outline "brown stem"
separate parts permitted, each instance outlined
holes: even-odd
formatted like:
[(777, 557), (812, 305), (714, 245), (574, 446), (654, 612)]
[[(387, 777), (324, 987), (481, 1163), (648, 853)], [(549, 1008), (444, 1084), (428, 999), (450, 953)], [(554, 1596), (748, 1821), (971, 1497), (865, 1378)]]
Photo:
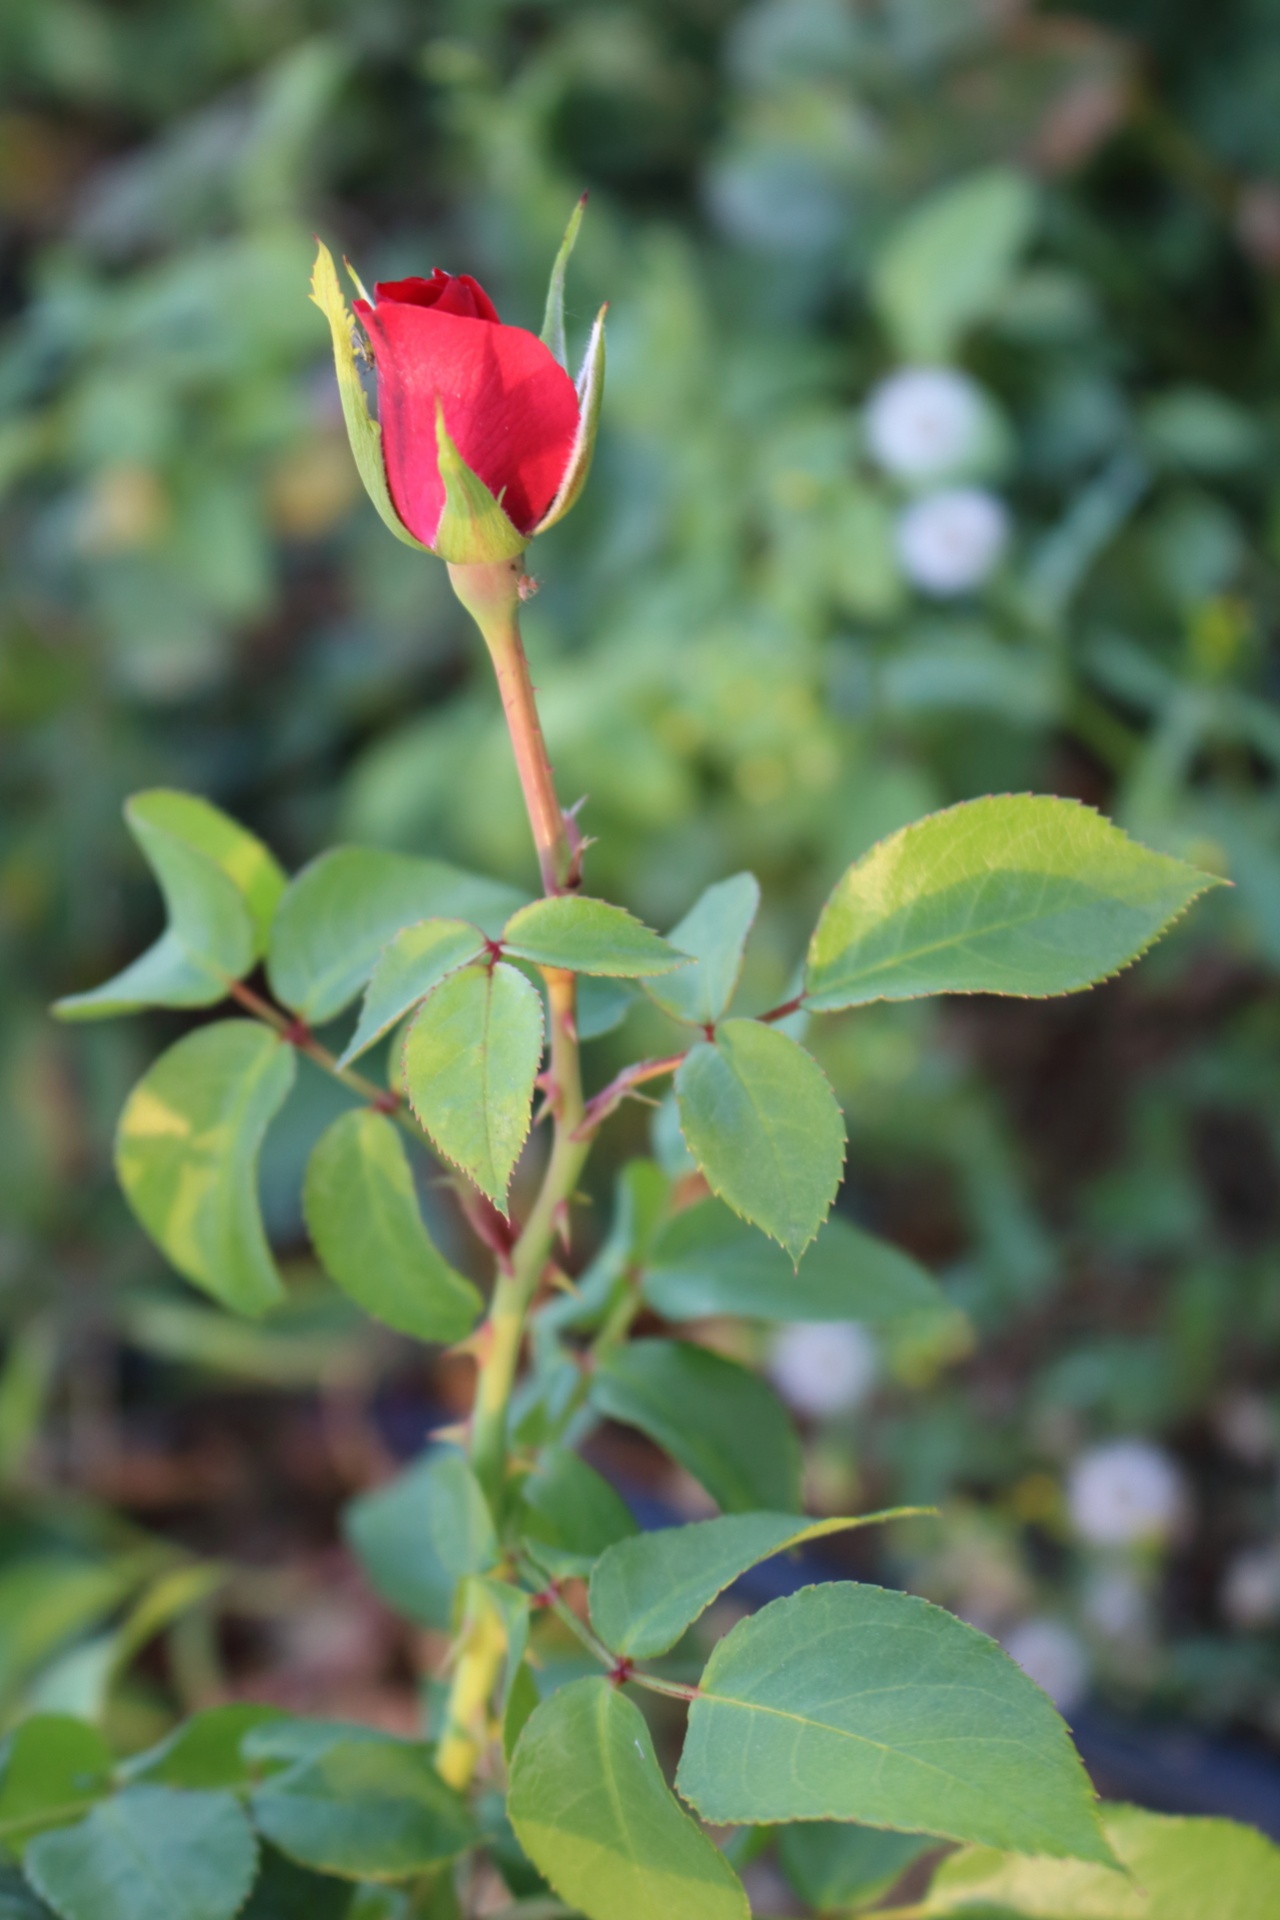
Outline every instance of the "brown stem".
[(515, 560), (485, 565), (449, 565), (449, 573), (455, 594), (477, 623), (492, 658), (537, 853), (544, 893), (551, 896), (571, 890), (577, 884), (575, 853), (555, 789), (518, 622), (520, 563)]
[(639, 1061), (624, 1069), (586, 1104), (574, 1135), (577, 1140), (588, 1139), (598, 1128), (622, 1103), (636, 1086), (675, 1071), (687, 1056), (684, 1052), (664, 1058)]

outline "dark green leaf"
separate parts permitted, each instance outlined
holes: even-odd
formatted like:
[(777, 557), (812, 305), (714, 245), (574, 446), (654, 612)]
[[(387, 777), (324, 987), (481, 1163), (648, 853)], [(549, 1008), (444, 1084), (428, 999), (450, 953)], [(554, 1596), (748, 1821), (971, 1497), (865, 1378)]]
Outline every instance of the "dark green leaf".
[(793, 1514), (744, 1513), (648, 1532), (607, 1548), (591, 1572), (589, 1595), (592, 1625), (605, 1644), (617, 1654), (646, 1659), (669, 1650), (723, 1590), (759, 1562), (837, 1532), (921, 1513), (922, 1509), (897, 1509), (857, 1517), (802, 1521)]
[(786, 1414), (770, 1387), (746, 1369), (697, 1345), (654, 1339), (634, 1340), (606, 1355), (592, 1376), (590, 1398), (597, 1412), (639, 1429), (687, 1469), (725, 1511), (788, 1510), (799, 1506), (800, 1447)]
[(308, 1229), (325, 1270), (365, 1311), (388, 1326), (422, 1340), (451, 1344), (471, 1332), (483, 1309), (483, 1299), (472, 1283), (448, 1265), (432, 1243), (422, 1221), (408, 1158), (395, 1126), (385, 1116), (365, 1107), (347, 1112), (331, 1125), (311, 1153), (302, 1204)]
[(646, 983), (645, 992), (673, 1018), (698, 1026), (717, 1023), (731, 1002), (739, 979), (746, 942), (759, 907), (760, 887), (753, 875), (745, 871), (708, 888), (668, 936), (675, 949), (693, 956), (693, 963), (657, 983)]
[(619, 906), (581, 895), (566, 895), (537, 900), (517, 911), (508, 922), (501, 936), (504, 950), (511, 955), (540, 965), (562, 968), (590, 975), (636, 977), (663, 974), (686, 964), (685, 956)]
[(29, 1845), (24, 1862), (26, 1873), (40, 1895), (67, 1920), (233, 1920), (247, 1898), (256, 1870), (256, 1846), (250, 1826), (233, 1795), (219, 1792), (187, 1793), (160, 1786), (136, 1786), (101, 1804), (79, 1825), (44, 1834)]
[(935, 1844), (930, 1838), (877, 1830), (850, 1823), (823, 1822), (794, 1822), (781, 1828), (778, 1839), (778, 1858), (787, 1879), (808, 1905), (821, 1912), (846, 1912), (869, 1905), (890, 1891), (909, 1866)]
[(451, 1623), (456, 1590), (464, 1576), (486, 1572), (498, 1559), (497, 1541), (488, 1507), (468, 1463), (455, 1448), (440, 1446), (431, 1449), (424, 1457), (385, 1486), (356, 1499), (343, 1512), (344, 1533), (376, 1590), (394, 1609), (424, 1624), (446, 1629)]
[(40, 1900), (17, 1869), (0, 1863), (0, 1920), (56, 1920), (53, 1910)]
[(805, 1005), (818, 1012), (939, 993), (979, 992), (1037, 997), (1073, 992), (1110, 976), (1140, 956), (1196, 896), (1218, 883), (1208, 874), (1140, 846), (1090, 808), (1053, 796), (1000, 795), (964, 802), (892, 834), (847, 870), (831, 896), (814, 931), (807, 959)]
[(275, 996), (314, 1026), (342, 1011), (368, 981), (384, 948), (404, 928), (428, 918), (445, 917), (476, 922), (485, 933), (496, 933), (524, 897), (514, 890), (439, 862), (372, 848), (340, 847), (326, 852), (297, 874), (281, 901), (272, 930), (268, 958), (268, 973)]
[(25, 1720), (0, 1743), (0, 1850), (19, 1854), (36, 1833), (77, 1820), (108, 1788), (113, 1766), (112, 1754), (97, 1729), (80, 1720), (60, 1714), (40, 1714)]
[(473, 923), (456, 919), (428, 919), (400, 930), (383, 949), (366, 990), (357, 1028), (338, 1064), (349, 1065), (389, 1030), (451, 972), (480, 956), (485, 950), (484, 937)]
[(529, 1130), (533, 1090), (542, 1055), (543, 1007), (536, 988), (513, 967), (501, 962), (495, 966), (468, 966), (446, 978), (427, 998), (406, 1035), (403, 1058), (404, 1081), (412, 1107), (443, 1157), (459, 1168), (503, 1211), (511, 1176)]
[(267, 1126), (288, 1095), (295, 1074), (294, 1050), (257, 1021), (217, 1021), (188, 1035), (159, 1058), (131, 1093), (120, 1119), (116, 1140), (116, 1169), (122, 1187), (138, 1219), (180, 1272), (232, 1309), (254, 1316), (281, 1299), (283, 1291), (264, 1233), (257, 1192), (257, 1158)]
[(537, 1546), (539, 1561), (560, 1577), (587, 1572), (604, 1549), (637, 1532), (634, 1518), (616, 1491), (599, 1474), (566, 1447), (553, 1448), (522, 1486), (522, 1533)]
[(526, 1853), (562, 1897), (591, 1920), (750, 1920), (745, 1893), (725, 1858), (679, 1807), (661, 1774), (646, 1723), (634, 1704), (602, 1678), (587, 1678), (561, 1689), (535, 1711), (520, 1737), (512, 1762), (508, 1809), (512, 1825)]
[(251, 1729), (285, 1720), (282, 1710), (258, 1703), (238, 1702), (201, 1711), (182, 1723), (160, 1742), (126, 1762), (120, 1771), (130, 1780), (191, 1789), (235, 1788), (245, 1784), (251, 1773), (241, 1747)]
[(347, 1878), (385, 1881), (409, 1878), (471, 1847), (476, 1835), (465, 1804), (438, 1776), (426, 1746), (386, 1741), (353, 1740), (334, 1744), (265, 1781), (253, 1794), (251, 1804), (255, 1823), (268, 1840), (299, 1864)]
[(696, 1045), (679, 1068), (675, 1081), (682, 1133), (689, 1149), (713, 1191), (738, 1213), (778, 1241), (796, 1262), (825, 1219), (839, 1185), (845, 1150), (844, 1120), (830, 1086), (816, 1062), (792, 1038), (752, 1020), (731, 1020), (718, 1027), (714, 1044)]
[(779, 1322), (854, 1320), (882, 1327), (918, 1315), (952, 1311), (934, 1281), (911, 1256), (835, 1216), (826, 1221), (796, 1270), (785, 1254), (739, 1220), (728, 1208), (713, 1200), (679, 1212), (658, 1235), (650, 1251), (643, 1279), (644, 1295), (665, 1318), (678, 1321), (728, 1313)]
[(247, 1905), (242, 1909), (238, 1920), (347, 1920), (354, 1896), (350, 1882), (320, 1875), (293, 1862), (270, 1846), (263, 1845), (260, 1871)]
[(1111, 1862), (1087, 1779), (1062, 1722), (1045, 1696), (995, 1643), (926, 1600), (872, 1586), (834, 1581), (776, 1601), (737, 1625), (714, 1649), (693, 1702), (677, 1781), (681, 1792), (707, 1821), (733, 1823), (837, 1819), (1032, 1852)]

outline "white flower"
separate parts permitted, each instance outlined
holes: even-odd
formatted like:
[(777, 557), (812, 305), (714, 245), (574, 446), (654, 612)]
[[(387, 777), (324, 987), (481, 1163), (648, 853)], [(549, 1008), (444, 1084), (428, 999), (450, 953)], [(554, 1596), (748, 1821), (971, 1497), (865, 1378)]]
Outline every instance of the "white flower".
[(1269, 1544), (1243, 1551), (1227, 1566), (1221, 1593), (1221, 1605), (1226, 1616), (1235, 1626), (1246, 1629), (1265, 1626), (1280, 1618), (1280, 1540)]
[(1141, 1439), (1120, 1439), (1095, 1446), (1079, 1457), (1071, 1469), (1067, 1492), (1071, 1519), (1078, 1536), (1094, 1546), (1121, 1546), (1167, 1539), (1179, 1521), (1186, 1501), (1183, 1479), (1174, 1461), (1161, 1449)]
[(962, 374), (944, 367), (917, 367), (900, 370), (879, 384), (868, 399), (865, 420), (867, 446), (873, 458), (890, 475), (908, 481), (935, 479), (957, 470), (975, 450), (983, 425), (983, 407), (978, 388)]
[(1063, 1713), (1069, 1713), (1085, 1694), (1089, 1676), (1089, 1661), (1086, 1649), (1076, 1634), (1062, 1622), (1046, 1617), (1035, 1617), (1020, 1622), (1004, 1636), (1005, 1651), (1043, 1690)]
[(947, 598), (969, 591), (982, 583), (996, 567), (1008, 538), (1008, 515), (1000, 499), (987, 491), (969, 486), (935, 490), (908, 505), (902, 512), (895, 527), (898, 558), (908, 579), (925, 593), (937, 598)]
[(878, 1353), (873, 1337), (858, 1323), (838, 1322), (834, 1323), (796, 1323), (782, 1328), (775, 1338), (768, 1360), (768, 1373), (784, 1399), (799, 1413), (817, 1418), (833, 1416), (853, 1410), (863, 1401), (873, 1385), (878, 1368)]

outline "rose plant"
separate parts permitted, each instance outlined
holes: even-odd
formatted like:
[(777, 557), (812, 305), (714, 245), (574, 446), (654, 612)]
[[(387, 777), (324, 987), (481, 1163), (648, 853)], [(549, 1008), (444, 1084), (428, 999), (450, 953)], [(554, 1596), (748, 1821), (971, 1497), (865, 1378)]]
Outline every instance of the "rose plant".
[[(169, 1047), (129, 1096), (118, 1127), (117, 1172), (135, 1214), (178, 1271), (235, 1313), (266, 1315), (285, 1293), (258, 1207), (257, 1155), (305, 1054), (351, 1096), (311, 1153), (302, 1205), (316, 1257), (336, 1285), (385, 1326), (472, 1357), (476, 1384), (470, 1418), (346, 1512), (348, 1544), (387, 1603), (451, 1640), (420, 1741), (236, 1703), (195, 1715), (153, 1748), (120, 1761), (91, 1725), (51, 1713), (30, 1717), (8, 1740), (0, 1770), (0, 1911), (81, 1920), (372, 1920), (496, 1910), (591, 1920), (743, 1920), (750, 1910), (737, 1867), (771, 1844), (796, 1893), (815, 1909), (849, 1911), (880, 1898), (926, 1853), (946, 1854), (903, 1914), (987, 1913), (1184, 1920), (1250, 1919), (1280, 1902), (1280, 1853), (1246, 1828), (1099, 1808), (1062, 1720), (998, 1644), (924, 1599), (850, 1580), (807, 1585), (732, 1626), (693, 1680), (666, 1658), (721, 1593), (762, 1560), (895, 1514), (802, 1515), (799, 1446), (780, 1401), (754, 1372), (680, 1332), (700, 1317), (894, 1323), (948, 1312), (939, 1288), (913, 1261), (832, 1211), (843, 1172), (845, 1122), (805, 1038), (810, 1021), (875, 1002), (949, 993), (1052, 995), (1085, 989), (1135, 960), (1213, 879), (1137, 844), (1091, 810), (1052, 795), (992, 795), (928, 817), (877, 845), (836, 880), (785, 1001), (751, 1013), (734, 1002), (760, 889), (748, 872), (712, 885), (665, 937), (587, 889), (589, 840), (557, 797), (519, 630), (523, 549), (577, 499), (591, 460), (605, 365), (601, 315), (576, 384), (564, 369), (563, 282), (581, 207), (556, 262), (542, 337), (505, 324), (474, 279), (443, 274), (380, 285), (349, 313), (322, 245), (312, 295), (328, 319), (352, 449), (373, 502), (397, 536), (442, 558), (492, 657), (532, 831), (540, 885), (535, 896), (432, 859), (355, 846), (330, 849), (290, 880), (257, 838), (197, 797), (164, 790), (137, 794), (125, 815), (168, 908), (164, 934), (113, 981), (59, 1003), (66, 1020), (234, 1003)], [(575, 1206), (591, 1147), (625, 1100), (669, 1083), (684, 1154), (625, 1165), (612, 1226), (584, 1266)], [(580, 1448), (604, 1419), (637, 1429), (703, 1486), (719, 1517), (645, 1533)], [(450, 1263), (427, 1231), (414, 1179), (428, 1154), (448, 1168), (457, 1204), (490, 1258), (487, 1291)], [(582, 1049), (641, 993), (671, 1022), (671, 1048), (587, 1087)], [(638, 1701), (649, 1695), (687, 1719), (673, 1792)], [(377, 381), (376, 420), (360, 374), (367, 356)], [(336, 1048), (316, 1035), (347, 1016)], [(633, 1337), (642, 1310), (664, 1330)], [(701, 1823), (735, 1831), (720, 1847)]]

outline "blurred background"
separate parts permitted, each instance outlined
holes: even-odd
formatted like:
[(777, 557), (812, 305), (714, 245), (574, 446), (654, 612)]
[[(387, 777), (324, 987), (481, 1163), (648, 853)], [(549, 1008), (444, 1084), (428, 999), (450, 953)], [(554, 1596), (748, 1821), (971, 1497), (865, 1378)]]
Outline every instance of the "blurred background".
[[(1280, 1825), (1280, 656), (1280, 303), (1280, 9), (1273, 0), (1076, 0), (428, 0), (6, 0), (0, 19), (0, 1717), (40, 1704), (103, 1714), (124, 1746), (231, 1692), (407, 1726), (420, 1647), (379, 1607), (336, 1540), (335, 1510), (456, 1405), (465, 1379), (351, 1316), (309, 1266), (296, 1203), (301, 1164), (334, 1104), (307, 1071), (267, 1147), (263, 1201), (295, 1280), (288, 1309), (260, 1328), (228, 1320), (167, 1272), (130, 1220), (110, 1172), (114, 1116), (178, 1016), (59, 1030), (47, 1003), (105, 977), (157, 932), (161, 906), (119, 819), (125, 794), (158, 783), (199, 790), (247, 822), (295, 867), (336, 837), (436, 854), (521, 881), (532, 866), (489, 675), (436, 566), (392, 542), (360, 493), (338, 413), (325, 324), (305, 296), (316, 231), (371, 279), (444, 268), (477, 274), (509, 320), (538, 327), (548, 265), (577, 194), (592, 198), (570, 277), (570, 349), (611, 300), (605, 423), (586, 500), (539, 548), (527, 633), (563, 795), (587, 794), (591, 886), (668, 927), (706, 882), (750, 864), (766, 891), (743, 999), (779, 1000), (820, 900), (849, 859), (918, 813), (985, 790), (1052, 790), (1105, 808), (1137, 836), (1232, 878), (1131, 975), (1062, 1003), (963, 1001), (865, 1009), (813, 1036), (850, 1116), (849, 1206), (941, 1276), (973, 1336), (879, 1345), (860, 1329), (788, 1329), (755, 1348), (804, 1426), (815, 1509), (941, 1500), (941, 1522), (868, 1549), (867, 1571), (928, 1594), (1000, 1637), (1062, 1704), (1109, 1791)], [(594, 1083), (647, 1044), (640, 1010), (593, 1049)], [(609, 1134), (597, 1186), (649, 1139), (638, 1107)], [(687, 1499), (637, 1453), (623, 1464), (646, 1497)]]

